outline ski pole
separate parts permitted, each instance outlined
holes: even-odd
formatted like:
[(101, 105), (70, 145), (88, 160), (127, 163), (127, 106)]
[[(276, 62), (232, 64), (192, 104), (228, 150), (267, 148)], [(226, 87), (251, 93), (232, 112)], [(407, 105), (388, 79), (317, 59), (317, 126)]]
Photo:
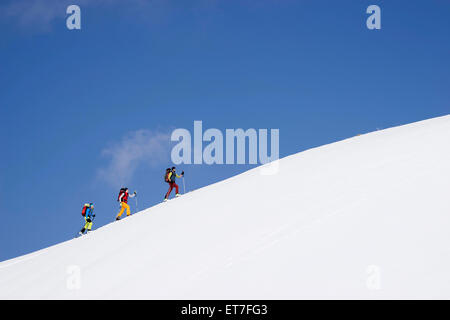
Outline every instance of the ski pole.
[(136, 207), (136, 212), (140, 211), (138, 209), (138, 205), (137, 194), (135, 195)]
[(183, 192), (185, 195), (186, 192), (185, 183), (184, 174), (183, 176)]

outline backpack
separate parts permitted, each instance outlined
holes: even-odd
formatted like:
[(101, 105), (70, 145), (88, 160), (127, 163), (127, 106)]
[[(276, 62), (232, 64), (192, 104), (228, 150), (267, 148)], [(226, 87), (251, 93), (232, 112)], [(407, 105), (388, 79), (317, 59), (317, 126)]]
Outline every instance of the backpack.
[(122, 194), (125, 193), (126, 189), (127, 188), (121, 188), (117, 199), (118, 203), (119, 201), (119, 200)]
[(169, 182), (168, 176), (170, 172), (169, 169), (167, 169), (165, 174), (164, 179), (165, 182)]
[(82, 213), (81, 211), (82, 216), (86, 216), (86, 212), (89, 207), (89, 204), (85, 204), (82, 209)]

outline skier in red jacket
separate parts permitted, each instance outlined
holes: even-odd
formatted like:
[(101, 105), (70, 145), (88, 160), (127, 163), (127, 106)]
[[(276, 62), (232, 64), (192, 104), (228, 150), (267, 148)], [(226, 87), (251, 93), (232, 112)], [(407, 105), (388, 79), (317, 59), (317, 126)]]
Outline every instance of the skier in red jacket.
[(129, 193), (128, 188), (122, 188), (119, 193), (118, 200), (118, 202), (120, 202), (121, 209), (117, 216), (116, 215), (116, 220), (120, 220), (120, 218), (122, 214), (125, 210), (125, 208), (127, 212), (127, 216), (131, 216), (130, 207), (127, 203), (128, 199), (128, 197), (131, 197), (132, 198), (136, 196), (136, 190), (133, 194), (129, 195)]

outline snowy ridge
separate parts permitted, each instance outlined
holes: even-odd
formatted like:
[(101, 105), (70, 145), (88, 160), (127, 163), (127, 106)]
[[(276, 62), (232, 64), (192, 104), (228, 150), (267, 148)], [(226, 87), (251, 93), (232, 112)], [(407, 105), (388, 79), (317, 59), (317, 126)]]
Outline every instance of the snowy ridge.
[[(376, 298), (450, 298), (450, 115), (366, 134), (302, 152), (279, 160), (277, 174), (263, 175), (260, 167), (231, 178), (189, 193), (176, 200), (157, 205), (120, 221), (101, 227), (88, 236), (75, 239), (20, 257), (0, 263), (0, 299), (26, 298), (39, 299), (87, 299), (91, 298), (118, 299), (229, 299)], [(74, 268), (79, 271), (79, 289), (71, 286)]]

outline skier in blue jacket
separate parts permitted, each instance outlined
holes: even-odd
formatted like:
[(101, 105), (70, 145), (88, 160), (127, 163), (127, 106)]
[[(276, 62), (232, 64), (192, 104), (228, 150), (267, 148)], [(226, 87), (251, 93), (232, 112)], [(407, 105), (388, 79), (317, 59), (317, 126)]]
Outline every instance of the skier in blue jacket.
[(87, 203), (83, 206), (82, 213), (82, 214), (85, 220), (85, 224), (84, 226), (79, 233), (79, 235), (83, 235), (85, 232), (87, 233), (91, 231), (92, 226), (93, 222), (93, 218), (95, 217), (94, 211), (94, 207), (93, 203)]

